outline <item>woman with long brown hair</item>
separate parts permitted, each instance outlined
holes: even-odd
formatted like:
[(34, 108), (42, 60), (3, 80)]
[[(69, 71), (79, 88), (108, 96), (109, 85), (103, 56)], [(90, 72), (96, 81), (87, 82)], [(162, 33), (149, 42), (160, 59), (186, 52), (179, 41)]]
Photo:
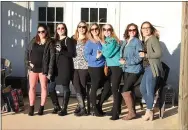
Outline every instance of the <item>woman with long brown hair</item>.
[(70, 80), (72, 80), (73, 66), (73, 59), (72, 59), (74, 56), (74, 45), (72, 41), (67, 35), (68, 31), (65, 23), (59, 23), (56, 28), (55, 35), (54, 43), (56, 55), (55, 57), (54, 74), (52, 80), (50, 84), (50, 88), (51, 98), (54, 105), (54, 109), (53, 113), (57, 113), (60, 109), (57, 96), (55, 89), (56, 85), (62, 85), (63, 89), (63, 98), (61, 111), (57, 114), (60, 116), (64, 116), (67, 115), (67, 109), (70, 96), (70, 87), (69, 89)]
[(112, 85), (112, 93), (114, 101), (113, 103), (112, 114), (111, 120), (115, 120), (119, 119), (119, 107), (118, 109), (120, 102), (120, 96), (119, 87), (121, 79), (122, 74), (122, 70), (120, 67), (119, 58), (120, 60), (120, 46), (118, 37), (117, 37), (113, 28), (111, 24), (105, 24), (104, 26), (103, 24), (101, 36), (102, 42), (102, 51), (97, 54), (102, 55), (105, 57), (108, 68), (109, 66), (110, 72), (111, 72), (109, 76), (109, 80), (111, 81)]
[(73, 40), (75, 44), (75, 56), (73, 59), (74, 64), (74, 68), (73, 85), (76, 92), (76, 97), (78, 101), (78, 104), (74, 112), (76, 116), (82, 116), (87, 115), (87, 112), (85, 108), (85, 104), (86, 90), (86, 86), (88, 79), (89, 74), (88, 71), (88, 64), (84, 57), (84, 49), (87, 39), (87, 26), (86, 22), (82, 21), (77, 25), (77, 28), (75, 33), (72, 37)]
[(124, 81), (124, 85), (121, 89), (121, 93), (128, 109), (128, 115), (124, 117), (123, 116), (123, 120), (130, 120), (136, 117), (135, 102), (134, 103), (132, 92), (133, 86), (138, 79), (142, 70), (142, 66), (141, 64), (142, 58), (139, 57), (139, 51), (142, 50), (142, 44), (140, 40), (139, 39), (139, 33), (137, 24), (131, 23), (129, 24), (128, 24), (124, 34), (124, 37), (125, 41), (124, 41), (120, 51), (120, 61), (119, 61), (122, 66), (123, 72)]
[(102, 111), (102, 106), (99, 107), (97, 103), (96, 104), (96, 100), (97, 90), (103, 85), (104, 79), (104, 70), (105, 58), (101, 55), (99, 53), (102, 49), (101, 40), (99, 36), (100, 34), (100, 28), (98, 24), (95, 23), (91, 25), (88, 32), (88, 39), (89, 39), (86, 43), (84, 50), (84, 54), (86, 59), (88, 62), (88, 68), (91, 79), (91, 85), (92, 83), (90, 96), (92, 107), (92, 114), (96, 116), (103, 116), (104, 114)]
[(53, 75), (54, 54), (54, 49), (52, 41), (49, 35), (49, 33), (46, 25), (42, 24), (39, 24), (37, 28), (38, 30), (36, 35), (31, 41), (29, 44), (27, 50), (26, 48), (26, 53), (25, 57), (26, 65), (29, 71), (29, 84), (30, 88), (29, 89), (29, 104), (30, 104), (28, 116), (33, 116), (34, 114), (34, 109), (36, 90), (36, 86), (38, 82), (38, 78), (40, 80), (41, 90), (41, 102), (40, 107), (38, 113), (38, 115), (43, 115), (44, 106), (46, 101), (47, 93), (47, 76), (49, 79), (51, 75)]
[(154, 99), (155, 89), (157, 82), (158, 78), (161, 76), (163, 76), (163, 71), (161, 61), (160, 59), (162, 55), (162, 51), (161, 46), (159, 40), (159, 36), (156, 29), (154, 27), (150, 22), (146, 21), (147, 22), (143, 22), (141, 26), (141, 33), (144, 44), (144, 50), (139, 54), (142, 59), (143, 57), (143, 66), (145, 70), (144, 75), (141, 82), (140, 89), (142, 96), (143, 94), (144, 101), (145, 99), (147, 109), (145, 115), (143, 116), (143, 120), (147, 121), (148, 120), (153, 120), (153, 107)]

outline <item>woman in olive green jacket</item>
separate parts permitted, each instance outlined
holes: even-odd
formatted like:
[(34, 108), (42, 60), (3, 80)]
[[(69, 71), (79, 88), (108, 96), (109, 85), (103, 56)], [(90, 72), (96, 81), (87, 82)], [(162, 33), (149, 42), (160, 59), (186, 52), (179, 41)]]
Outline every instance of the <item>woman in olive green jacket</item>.
[(146, 103), (147, 107), (147, 109), (145, 114), (143, 117), (144, 120), (153, 120), (153, 110), (152, 112), (153, 107), (155, 91), (157, 80), (160, 76), (164, 76), (163, 75), (162, 65), (160, 59), (162, 55), (162, 52), (157, 33), (157, 30), (153, 27), (151, 23), (146, 21), (147, 22), (142, 23), (141, 28), (141, 33), (143, 40), (144, 44), (144, 50), (140, 50), (139, 56), (143, 58), (143, 66), (145, 69), (144, 75), (141, 82), (140, 89), (142, 95)]

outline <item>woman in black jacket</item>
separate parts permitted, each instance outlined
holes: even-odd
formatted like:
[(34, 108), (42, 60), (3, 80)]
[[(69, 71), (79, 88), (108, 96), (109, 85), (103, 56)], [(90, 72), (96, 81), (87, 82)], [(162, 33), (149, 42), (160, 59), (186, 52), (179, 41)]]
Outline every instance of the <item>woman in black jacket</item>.
[(30, 106), (28, 115), (31, 116), (35, 115), (34, 114), (34, 107), (36, 90), (36, 86), (38, 82), (38, 78), (40, 80), (41, 88), (41, 104), (38, 113), (38, 115), (43, 115), (44, 105), (46, 101), (47, 93), (47, 78), (51, 75), (53, 74), (54, 54), (54, 49), (52, 41), (47, 30), (47, 26), (43, 24), (42, 24), (38, 26), (38, 32), (36, 36), (37, 37), (34, 37), (28, 45), (27, 50), (26, 48), (25, 61), (26, 65), (29, 71), (28, 70), (29, 78), (29, 83), (30, 87), (29, 92), (29, 98)]
[(67, 108), (70, 96), (70, 87), (69, 89), (70, 80), (72, 80), (73, 74), (73, 59), (75, 49), (74, 48), (74, 44), (71, 39), (67, 36), (67, 28), (65, 24), (63, 23), (61, 23), (57, 25), (57, 26), (55, 34), (55, 48), (56, 52), (54, 70), (54, 74), (51, 79), (50, 87), (49, 88), (52, 101), (54, 105), (54, 109), (53, 113), (57, 113), (60, 109), (57, 96), (55, 89), (56, 85), (62, 85), (63, 89), (63, 98), (61, 111), (57, 114), (60, 116), (64, 116), (67, 115)]

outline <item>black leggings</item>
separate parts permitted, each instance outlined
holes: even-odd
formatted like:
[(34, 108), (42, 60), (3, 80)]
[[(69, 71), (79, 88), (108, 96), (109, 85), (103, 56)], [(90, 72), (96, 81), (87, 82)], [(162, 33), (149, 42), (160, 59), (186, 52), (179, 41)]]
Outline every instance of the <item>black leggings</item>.
[(104, 67), (90, 67), (88, 68), (91, 79), (91, 86), (92, 84), (91, 89), (90, 98), (92, 106), (96, 108), (96, 98), (97, 94), (96, 93), (99, 87), (100, 88), (102, 86), (104, 77)]
[(120, 85), (122, 74), (122, 69), (118, 66), (111, 66), (109, 67), (111, 72), (110, 78), (112, 85), (112, 89), (111, 87), (113, 98), (113, 103), (112, 116), (119, 116), (119, 112), (120, 100), (120, 94), (121, 96), (119, 89), (120, 89)]
[(76, 69), (74, 70), (73, 85), (76, 92), (77, 93), (83, 96), (83, 100), (86, 96), (86, 86), (88, 79), (89, 74), (87, 69)]
[(122, 88), (121, 92), (124, 93), (122, 92), (132, 91), (133, 87), (134, 83), (135, 84), (138, 79), (140, 75), (141, 74), (132, 73), (124, 72), (124, 86)]

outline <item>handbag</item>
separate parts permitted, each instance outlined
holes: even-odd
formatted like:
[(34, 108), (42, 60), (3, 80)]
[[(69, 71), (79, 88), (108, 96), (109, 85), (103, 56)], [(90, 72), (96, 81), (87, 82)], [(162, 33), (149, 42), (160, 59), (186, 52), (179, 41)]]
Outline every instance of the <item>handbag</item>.
[(109, 76), (110, 75), (110, 71), (109, 67), (108, 67), (106, 62), (105, 61), (104, 72), (105, 76)]

